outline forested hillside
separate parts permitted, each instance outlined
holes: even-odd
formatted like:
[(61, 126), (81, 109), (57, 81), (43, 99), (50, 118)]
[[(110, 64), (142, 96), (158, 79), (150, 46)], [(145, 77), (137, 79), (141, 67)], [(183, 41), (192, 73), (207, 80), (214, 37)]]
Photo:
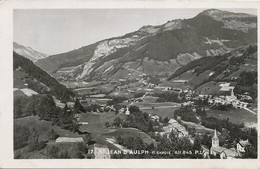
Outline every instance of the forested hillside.
[[(26, 58), (14, 52), (13, 53), (13, 69), (15, 70), (20, 67), (21, 68), (31, 77), (33, 77), (31, 79), (27, 80), (28, 86), (39, 93), (42, 93), (51, 94), (55, 96), (63, 102), (65, 102), (69, 100), (73, 95), (73, 93), (63, 85), (58, 82), (55, 78), (51, 77), (48, 73), (44, 71), (40, 68), (36, 66), (33, 62)], [(43, 84), (47, 86), (49, 89), (49, 91), (43, 90)], [(36, 83), (35, 80), (31, 80), (35, 79), (41, 83)]]

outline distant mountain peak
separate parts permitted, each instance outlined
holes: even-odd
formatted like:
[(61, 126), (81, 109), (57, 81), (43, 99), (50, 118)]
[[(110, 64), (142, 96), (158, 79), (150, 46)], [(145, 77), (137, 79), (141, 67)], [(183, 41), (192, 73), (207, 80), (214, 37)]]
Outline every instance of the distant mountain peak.
[(33, 61), (34, 62), (35, 62), (40, 59), (44, 59), (44, 58), (48, 57), (48, 55), (41, 53), (35, 50), (30, 47), (28, 47), (21, 45), (16, 42), (13, 42), (13, 50), (20, 55), (24, 56), (24, 57), (29, 59)]
[(198, 15), (207, 15), (212, 17), (216, 19), (229, 18), (240, 18), (251, 17), (255, 17), (257, 16), (245, 13), (239, 13), (231, 12), (223, 10), (215, 9), (209, 9), (205, 10)]

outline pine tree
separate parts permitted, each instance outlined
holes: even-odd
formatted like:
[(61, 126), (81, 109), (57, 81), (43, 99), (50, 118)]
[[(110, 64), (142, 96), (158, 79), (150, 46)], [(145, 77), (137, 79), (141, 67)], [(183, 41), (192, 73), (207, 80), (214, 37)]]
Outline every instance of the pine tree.
[(85, 112), (84, 108), (81, 104), (78, 98), (76, 98), (74, 106), (73, 111), (74, 114), (82, 112)]

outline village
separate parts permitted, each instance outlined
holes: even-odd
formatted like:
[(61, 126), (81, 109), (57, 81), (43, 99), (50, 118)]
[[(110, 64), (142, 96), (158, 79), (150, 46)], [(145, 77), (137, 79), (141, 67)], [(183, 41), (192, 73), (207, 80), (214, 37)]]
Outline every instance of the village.
[[(242, 109), (246, 112), (256, 114), (253, 110), (249, 109), (248, 105), (252, 99), (247, 92), (239, 96), (239, 100), (234, 93), (234, 87), (230, 83), (224, 82), (219, 84), (219, 95), (208, 95), (199, 93), (188, 88), (178, 88), (147, 82), (151, 79), (149, 77), (146, 79), (142, 79), (138, 80), (138, 83), (129, 82), (126, 80), (121, 79), (117, 82), (113, 81), (110, 83), (117, 86), (113, 87), (109, 95), (97, 89), (103, 84), (93, 87), (83, 88), (85, 93), (81, 93), (81, 88), (76, 87), (75, 90), (79, 93), (77, 98), (84, 107), (92, 107), (89, 113), (103, 115), (107, 113), (114, 113), (120, 115), (125, 118), (131, 115), (131, 106), (136, 106), (144, 112), (148, 112), (149, 118), (152, 122), (154, 130), (154, 135), (159, 135), (163, 137), (169, 138), (171, 133), (176, 133), (179, 138), (184, 137), (188, 138), (192, 145), (195, 138), (190, 132), (190, 126), (185, 125), (188, 121), (183, 120), (180, 115), (176, 117), (172, 116), (163, 118), (155, 111), (160, 110), (170, 110), (174, 115), (174, 110), (184, 107), (189, 107), (195, 114), (199, 107), (199, 109), (210, 110), (212, 107), (221, 106), (227, 106), (233, 109)], [(212, 136), (211, 148), (208, 148), (204, 145), (201, 146), (203, 154), (203, 158), (209, 158), (215, 156), (226, 159), (235, 158), (241, 158), (245, 152), (246, 147), (250, 146), (249, 141), (240, 139), (238, 142), (231, 144), (234, 146), (223, 147), (219, 145), (219, 136), (222, 137), (222, 132), (215, 129), (206, 128), (207, 133)], [(96, 130), (90, 130), (91, 121), (84, 119), (84, 113), (83, 112), (74, 115), (74, 117), (79, 126), (78, 133), (81, 135), (90, 134)], [(96, 144), (92, 145), (94, 156), (97, 158), (111, 158), (110, 149), (105, 145)], [(173, 93), (177, 94), (177, 101), (175, 102), (170, 101), (162, 102), (156, 102), (159, 100), (154, 95), (159, 92), (164, 93)], [(116, 137), (107, 137), (106, 141), (112, 144), (121, 150), (129, 150), (128, 148), (119, 144)], [(83, 142), (82, 137), (74, 138), (59, 137), (55, 142)], [(104, 130), (116, 130), (124, 127), (121, 122), (119, 125), (110, 124), (106, 122)], [(180, 83), (184, 84), (186, 80), (179, 80), (172, 83)], [(197, 124), (197, 129), (205, 127), (200, 123)], [(66, 104), (73, 109), (74, 104), (71, 102)], [(64, 107), (59, 101), (56, 101), (57, 106)], [(98, 152), (109, 152), (102, 155), (98, 154)], [(202, 133), (195, 131), (196, 135), (202, 135)], [(201, 117), (197, 116), (196, 117), (199, 121)], [(135, 94), (140, 91), (140, 94)], [(118, 96), (119, 100), (116, 99)], [(90, 90), (85, 90), (89, 88)], [(133, 96), (134, 94), (138, 96)]]

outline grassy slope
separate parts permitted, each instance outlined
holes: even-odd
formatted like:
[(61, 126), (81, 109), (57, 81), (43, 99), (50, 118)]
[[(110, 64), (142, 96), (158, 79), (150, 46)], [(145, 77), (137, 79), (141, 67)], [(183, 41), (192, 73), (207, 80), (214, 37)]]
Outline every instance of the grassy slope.
[(46, 133), (51, 129), (53, 128), (60, 136), (66, 137), (76, 137), (80, 136), (76, 133), (71, 132), (67, 130), (65, 130), (57, 126), (53, 126), (52, 127), (51, 122), (43, 120), (39, 120), (39, 117), (37, 116), (27, 116), (29, 117), (17, 118), (19, 119), (14, 119), (14, 123), (22, 126), (33, 127), (35, 127), (38, 132), (40, 135), (40, 139), (47, 139)]
[[(60, 127), (56, 126), (52, 126), (50, 122), (43, 120), (39, 120), (39, 116), (30, 116), (22, 118), (16, 119), (15, 118), (14, 123), (23, 126), (31, 127), (35, 127), (35, 128), (40, 136), (39, 140), (48, 140), (47, 133), (50, 129), (54, 129), (61, 137), (78, 137), (80, 136), (76, 133), (71, 132), (67, 130), (61, 129)], [(32, 152), (28, 152), (28, 146), (22, 147), (24, 148), (19, 149), (24, 158), (37, 159), (46, 159), (47, 157), (47, 147), (54, 145), (59, 147), (61, 151), (65, 151), (66, 148), (71, 158), (76, 158), (77, 156), (76, 155), (78, 151), (77, 147), (77, 143), (55, 143), (54, 140), (49, 140), (48, 145), (44, 148), (38, 151), (38, 150)], [(15, 150), (16, 153), (19, 150)]]
[(150, 144), (154, 142), (154, 141), (151, 137), (137, 129), (133, 128), (123, 128), (119, 129), (115, 131), (109, 133), (105, 133), (104, 136), (113, 137), (119, 137), (117, 136), (126, 137), (140, 137), (145, 143)]
[(217, 118), (224, 119), (229, 118), (229, 121), (235, 123), (235, 124), (239, 124), (244, 123), (246, 126), (251, 127), (256, 127), (257, 125), (257, 115), (251, 113), (243, 109), (235, 109), (237, 110), (225, 111), (215, 110), (211, 110), (207, 111), (208, 116), (212, 116)]
[(14, 80), (14, 84), (13, 88), (17, 88), (21, 89), (22, 88), (26, 88), (25, 84), (24, 86), (25, 83), (22, 79), (29, 76), (28, 75), (28, 74), (21, 70), (14, 70), (14, 74), (13, 76)]

